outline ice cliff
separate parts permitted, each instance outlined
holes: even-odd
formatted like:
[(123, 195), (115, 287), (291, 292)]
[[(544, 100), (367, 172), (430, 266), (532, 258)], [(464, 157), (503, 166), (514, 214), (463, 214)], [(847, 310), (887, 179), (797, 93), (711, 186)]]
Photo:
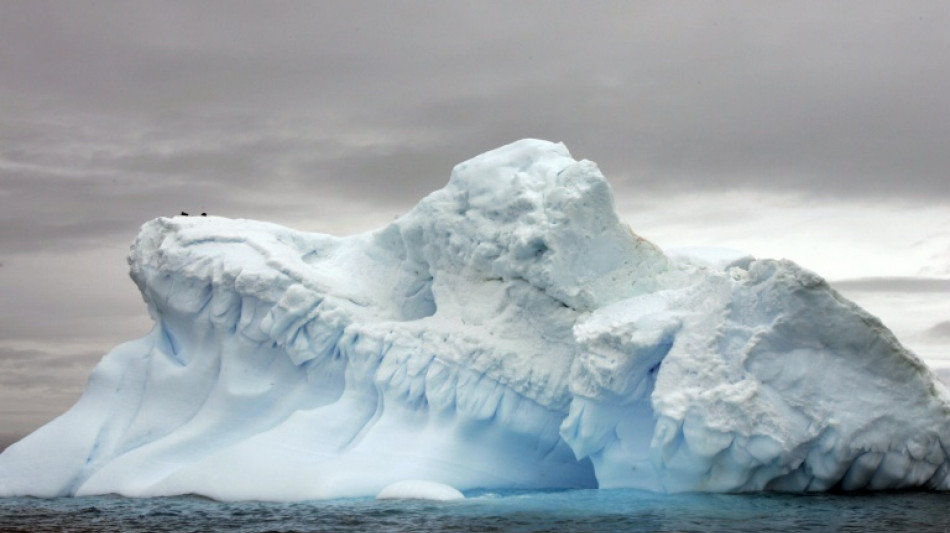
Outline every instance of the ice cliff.
[(156, 324), (147, 336), (115, 348), (97, 367), (74, 408), (0, 454), (0, 495), (62, 496), (113, 493), (140, 497), (194, 493), (220, 499), (292, 500), (374, 495), (390, 484), (419, 479), (458, 488), (635, 487), (659, 491), (797, 491), (948, 487), (949, 394), (920, 360), (906, 350), (879, 321), (840, 296), (818, 276), (789, 262), (684, 251), (668, 255), (630, 231), (616, 216), (610, 189), (594, 162), (574, 160), (563, 145), (525, 139), (455, 166), (448, 185), (424, 198), (413, 210), (382, 230), (347, 238), (297, 232), (267, 223), (217, 218), (160, 218), (144, 225), (130, 252), (131, 273)]

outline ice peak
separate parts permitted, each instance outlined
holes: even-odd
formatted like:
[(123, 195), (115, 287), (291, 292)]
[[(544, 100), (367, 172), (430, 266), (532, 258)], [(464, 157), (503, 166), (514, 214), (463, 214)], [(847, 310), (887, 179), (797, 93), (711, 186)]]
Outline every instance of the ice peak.
[(669, 262), (659, 249), (635, 235), (616, 215), (611, 188), (594, 162), (574, 160), (563, 144), (526, 138), (483, 154), (456, 166), (446, 187), (431, 194), (389, 230), (398, 232), (410, 255), (417, 249), (416, 259), (434, 276), (439, 272), (462, 272), (475, 279), (522, 279), (573, 309), (586, 310), (653, 289), (652, 282), (670, 268)]
[(474, 199), (483, 198), (489, 200), (506, 191), (508, 186), (527, 187), (539, 191), (554, 185), (557, 176), (567, 167), (577, 163), (573, 158), (564, 144), (534, 139), (523, 139), (476, 156), (455, 166), (451, 173), (448, 188), (466, 192)]

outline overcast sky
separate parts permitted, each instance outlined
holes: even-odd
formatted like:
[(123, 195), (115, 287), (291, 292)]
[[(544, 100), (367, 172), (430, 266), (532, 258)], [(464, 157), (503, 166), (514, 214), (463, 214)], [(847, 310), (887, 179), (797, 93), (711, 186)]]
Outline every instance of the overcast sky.
[(950, 2), (887, 2), (236, 2), (0, 2), (0, 447), (68, 407), (77, 397), (92, 366), (113, 345), (145, 334), (151, 325), (139, 294), (127, 275), (127, 247), (145, 220), (184, 211), (269, 220), (307, 231), (347, 234), (379, 228), (445, 182), (454, 163), (526, 136), (564, 142), (575, 157), (595, 160), (613, 185), (619, 211), (635, 231), (663, 246), (732, 246), (762, 257), (788, 257), (816, 271), (878, 315), (935, 367), (950, 366), (950, 35)]

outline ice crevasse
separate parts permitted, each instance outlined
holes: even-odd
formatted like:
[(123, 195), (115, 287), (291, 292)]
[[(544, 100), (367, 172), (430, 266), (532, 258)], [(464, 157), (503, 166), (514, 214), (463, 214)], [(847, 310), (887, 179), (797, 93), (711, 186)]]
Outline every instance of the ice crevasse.
[(113, 493), (137, 497), (195, 493), (218, 499), (294, 500), (375, 495), (384, 487), (407, 480), (424, 480), (457, 488), (631, 487), (657, 491), (805, 491), (912, 488), (948, 489), (950, 465), (944, 443), (950, 440), (948, 392), (920, 359), (906, 350), (878, 320), (838, 294), (820, 277), (790, 262), (690, 251), (668, 254), (633, 233), (616, 215), (610, 188), (594, 162), (574, 160), (562, 144), (523, 139), (455, 166), (448, 183), (384, 229), (346, 238), (299, 232), (269, 223), (211, 217), (161, 218), (145, 223), (130, 252), (131, 273), (156, 324), (146, 337), (118, 346), (98, 364), (76, 406), (0, 454), (0, 495), (62, 496)]

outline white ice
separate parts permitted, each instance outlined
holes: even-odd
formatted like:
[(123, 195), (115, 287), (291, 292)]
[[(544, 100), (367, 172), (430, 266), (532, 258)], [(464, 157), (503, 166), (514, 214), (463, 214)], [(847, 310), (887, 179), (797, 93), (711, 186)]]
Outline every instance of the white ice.
[(147, 337), (116, 347), (97, 367), (74, 408), (0, 454), (0, 495), (58, 496), (115, 493), (136, 497), (193, 493), (219, 499), (293, 500), (374, 495), (393, 483), (420, 479), (458, 489), (636, 487), (659, 491), (849, 490), (916, 487), (947, 489), (950, 466), (943, 443), (950, 438), (948, 391), (916, 356), (906, 350), (879, 321), (840, 296), (818, 276), (788, 261), (758, 260), (735, 251), (688, 249), (665, 252), (634, 234), (615, 214), (610, 188), (594, 163), (574, 160), (563, 145), (524, 139), (455, 166), (447, 186), (427, 196), (412, 211), (379, 231), (347, 238), (297, 232), (273, 224), (211, 217), (158, 218), (144, 225), (130, 252), (131, 273), (156, 324)]
[(413, 499), (439, 501), (447, 501), (464, 499), (464, 495), (456, 489), (442, 483), (422, 480), (407, 480), (394, 483), (384, 488), (375, 498), (379, 500), (408, 499)]

